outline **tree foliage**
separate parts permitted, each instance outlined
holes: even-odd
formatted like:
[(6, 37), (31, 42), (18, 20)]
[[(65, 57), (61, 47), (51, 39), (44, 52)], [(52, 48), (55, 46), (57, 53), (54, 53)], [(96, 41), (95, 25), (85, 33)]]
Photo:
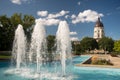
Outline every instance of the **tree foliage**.
[(82, 39), (80, 43), (82, 51), (88, 50), (91, 51), (89, 50), (93, 50), (99, 47), (98, 46), (98, 45), (95, 39), (88, 37), (86, 37)]
[(120, 52), (120, 40), (116, 41), (114, 43), (114, 49), (113, 47), (114, 51), (119, 52)]
[(106, 51), (110, 51), (109, 52), (113, 51), (114, 44), (114, 40), (113, 42), (112, 38), (107, 37), (103, 37), (103, 38), (99, 40), (98, 44), (100, 49), (102, 49)]
[(13, 40), (13, 35), (14, 37), (13, 32), (14, 30), (11, 24), (10, 19), (11, 18), (9, 18), (5, 15), (1, 16), (0, 17), (1, 26), (0, 29), (0, 50), (9, 50), (10, 48), (11, 46), (12, 48), (12, 44), (11, 44)]
[(31, 29), (32, 31), (31, 26), (34, 25), (35, 19), (34, 17), (30, 15), (26, 15), (22, 16), (22, 14), (14, 13), (16, 14), (13, 14), (10, 18), (5, 15), (1, 15), (0, 18), (0, 50), (11, 50), (14, 37), (15, 29), (17, 28), (18, 24), (22, 24), (25, 31), (26, 36), (27, 34), (28, 39), (30, 39), (29, 36), (30, 38)]
[(18, 25), (18, 24), (22, 24), (22, 14), (20, 14), (16, 13), (12, 15), (10, 19), (11, 21), (12, 26), (16, 29)]
[(82, 50), (81, 49), (81, 45), (80, 44), (76, 44), (74, 40), (72, 43), (72, 48), (73, 54), (77, 55), (81, 55)]
[(22, 22), (23, 27), (24, 26), (25, 33), (27, 36), (29, 40), (31, 37), (32, 29), (32, 25), (36, 24), (35, 23), (35, 18), (33, 16), (29, 15), (24, 15)]
[(35, 18), (33, 16), (29, 15), (25, 15), (21, 16), (23, 15), (21, 14), (16, 13), (12, 15), (10, 19), (11, 21), (12, 26), (16, 29), (18, 25), (19, 24), (23, 25), (23, 30), (24, 28), (25, 34), (26, 34), (28, 39), (30, 39), (32, 30), (32, 24), (33, 26), (35, 22)]
[(47, 38), (47, 49), (48, 51), (47, 56), (49, 61), (53, 61), (54, 60), (54, 56), (53, 52), (55, 49), (55, 36), (53, 35), (48, 35)]
[(55, 42), (55, 36), (53, 35), (48, 35), (47, 38), (47, 44), (48, 52), (50, 52), (50, 53), (54, 50)]

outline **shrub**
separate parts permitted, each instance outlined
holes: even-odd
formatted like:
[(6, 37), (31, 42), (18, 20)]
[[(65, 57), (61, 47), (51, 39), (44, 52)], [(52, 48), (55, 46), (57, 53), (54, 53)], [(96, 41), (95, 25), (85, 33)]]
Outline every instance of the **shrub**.
[(94, 62), (95, 64), (98, 59), (98, 57), (99, 56), (95, 55), (91, 58), (92, 65)]
[(118, 53), (114, 52), (112, 53), (111, 54), (112, 57), (117, 57)]
[(114, 65), (109, 61), (111, 60), (102, 59), (104, 60), (97, 60), (93, 62), (92, 63), (92, 64), (101, 65)]

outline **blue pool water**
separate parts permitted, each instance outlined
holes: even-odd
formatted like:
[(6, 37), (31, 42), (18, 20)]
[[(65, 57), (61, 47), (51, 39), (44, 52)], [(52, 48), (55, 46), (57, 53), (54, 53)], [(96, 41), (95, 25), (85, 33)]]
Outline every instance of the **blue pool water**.
[(75, 64), (81, 63), (89, 59), (91, 57), (89, 56), (78, 56), (74, 57), (72, 61), (74, 65)]
[[(71, 77), (73, 78), (61, 79), (51, 79), (54, 80), (120, 80), (120, 69), (107, 68), (103, 68), (89, 67), (80, 67), (74, 66), (74, 64), (81, 63), (84, 61), (85, 61), (89, 58), (91, 57), (89, 56), (79, 56), (81, 57), (77, 56), (79, 57), (74, 57), (72, 61), (73, 63), (72, 65), (68, 65), (66, 68), (66, 71), (68, 75), (67, 76), (67, 77)], [(18, 75), (11, 74), (7, 74), (4, 72), (10, 68), (10, 62), (0, 62), (0, 80), (41, 80), (39, 79), (35, 79), (31, 78), (31, 75), (29, 78), (27, 77), (22, 76), (22, 77)], [(56, 69), (60, 69), (60, 68), (59, 62), (56, 62), (56, 64), (52, 63), (51, 64), (47, 64), (47, 69), (54, 72), (54, 68), (53, 70), (54, 65), (57, 65)], [(41, 79), (44, 80), (51, 80), (49, 76), (48, 79)], [(32, 66), (32, 67), (36, 67), (34, 66), (36, 65)], [(62, 70), (59, 70), (59, 71), (60, 72)]]

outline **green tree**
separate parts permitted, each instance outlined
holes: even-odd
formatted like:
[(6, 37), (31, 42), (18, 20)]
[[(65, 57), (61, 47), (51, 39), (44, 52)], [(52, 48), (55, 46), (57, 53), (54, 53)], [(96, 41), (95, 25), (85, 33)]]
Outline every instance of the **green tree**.
[(53, 50), (54, 52), (56, 48), (55, 47), (55, 36), (53, 35), (48, 35), (47, 38), (47, 46), (48, 52), (47, 56), (49, 60), (49, 61), (53, 61), (54, 57)]
[(11, 21), (12, 26), (16, 29), (18, 25), (18, 24), (22, 24), (22, 14), (20, 14), (16, 13), (12, 15), (10, 19)]
[(88, 37), (86, 37), (82, 39), (80, 43), (81, 47), (81, 50), (85, 52), (86, 50), (91, 51), (89, 50), (93, 50), (97, 48), (98, 48), (98, 44), (95, 39)]
[(36, 24), (35, 23), (35, 18), (33, 16), (29, 15), (23, 15), (22, 17), (22, 14), (15, 13), (14, 15), (13, 13), (13, 17), (12, 15), (10, 21), (11, 19), (11, 23), (15, 30), (17, 28), (18, 24), (24, 25), (23, 26), (23, 30), (24, 28), (25, 33), (27, 36), (28, 40), (30, 40), (32, 29), (32, 25)]
[(51, 54), (52, 50), (54, 50), (55, 40), (55, 36), (53, 35), (48, 35), (47, 38), (47, 42), (48, 52), (50, 52)]
[(73, 41), (71, 42), (72, 48), (73, 53), (75, 50), (75, 43), (74, 42), (76, 41)]
[(80, 41), (72, 41), (72, 50), (73, 54), (77, 55), (81, 55), (82, 50), (81, 49)]
[(22, 22), (25, 32), (25, 33), (27, 36), (28, 40), (30, 40), (32, 31), (32, 25), (36, 24), (35, 23), (35, 18), (33, 16), (29, 15), (24, 15)]
[(13, 41), (14, 37), (15, 29), (17, 28), (18, 24), (24, 25), (23, 26), (24, 30), (26, 35), (27, 35), (27, 37), (30, 41), (30, 38), (32, 30), (32, 24), (33, 26), (35, 22), (35, 18), (34, 17), (30, 15), (26, 15), (22, 16), (22, 14), (14, 13), (16, 14), (14, 14), (9, 18), (5, 15), (0, 16), (0, 50), (11, 50), (12, 48)]
[(119, 52), (120, 52), (120, 40), (116, 41), (114, 43), (114, 49), (113, 47), (114, 51)]
[(0, 15), (0, 21), (2, 26), (0, 28), (0, 50), (11, 50), (12, 46), (12, 43), (14, 34), (14, 30), (11, 23), (10, 18), (9, 19), (6, 15), (2, 15), (1, 17)]
[(99, 48), (105, 50), (105, 51), (109, 51), (109, 52), (113, 51), (114, 44), (114, 40), (113, 42), (112, 38), (106, 37), (104, 37), (98, 41)]

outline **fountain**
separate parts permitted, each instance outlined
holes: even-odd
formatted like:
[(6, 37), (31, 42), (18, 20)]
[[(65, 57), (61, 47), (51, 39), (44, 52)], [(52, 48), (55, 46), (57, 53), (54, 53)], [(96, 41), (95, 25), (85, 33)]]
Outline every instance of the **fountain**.
[(66, 60), (67, 56), (69, 58), (71, 58), (71, 44), (70, 37), (69, 33), (70, 33), (69, 27), (66, 21), (61, 21), (59, 24), (57, 34), (56, 32), (57, 46), (57, 51), (60, 55), (62, 70), (62, 76), (65, 76), (66, 74), (65, 70), (66, 66)]
[(12, 55), (13, 59), (12, 57), (13, 60), (11, 61), (15, 61), (16, 65), (16, 68), (19, 70), (21, 66), (21, 65), (25, 65), (25, 61), (26, 63), (25, 58), (26, 44), (26, 39), (22, 25), (19, 24), (18, 27), (15, 32), (15, 36), (13, 44)]
[[(15, 74), (17, 73), (18, 74), (25, 77), (36, 79), (41, 79), (39, 80), (46, 79), (56, 79), (58, 80), (71, 78), (70, 76), (66, 75), (66, 70), (67, 64), (66, 66), (66, 61), (68, 58), (71, 59), (71, 44), (70, 37), (69, 32), (70, 34), (69, 27), (66, 21), (62, 21), (59, 23), (58, 30), (56, 34), (56, 41), (57, 47), (55, 52), (57, 53), (54, 53), (59, 55), (59, 61), (53, 61), (53, 62), (58, 64), (55, 66), (52, 65), (52, 69), (50, 66), (48, 66), (50, 62), (48, 62), (49, 58), (48, 58), (46, 38), (46, 32), (45, 27), (41, 21), (42, 20), (37, 20), (35, 25), (33, 31), (31, 38), (30, 49), (29, 47), (29, 52), (26, 52), (26, 37), (25, 37), (23, 29), (21, 25), (18, 25), (18, 29), (17, 27), (15, 34), (15, 38), (13, 48), (13, 59), (16, 59), (16, 64), (17, 70), (13, 68), (7, 71), (6, 72), (6, 73)], [(27, 61), (27, 63), (29, 63), (25, 68), (24, 65), (21, 69), (21, 64), (22, 64)], [(61, 67), (62, 71), (61, 73), (60, 69)], [(57, 72), (56, 72), (55, 68), (56, 69), (57, 67)], [(56, 57), (55, 54), (54, 57)]]
[(44, 27), (42, 23), (40, 23), (42, 22), (38, 20), (37, 22), (36, 20), (36, 24), (33, 31), (32, 35), (30, 48), (29, 57), (30, 62), (36, 61), (37, 65), (37, 72), (41, 71), (40, 70), (40, 68), (42, 64), (42, 62), (44, 59), (45, 54), (46, 50), (46, 32)]

